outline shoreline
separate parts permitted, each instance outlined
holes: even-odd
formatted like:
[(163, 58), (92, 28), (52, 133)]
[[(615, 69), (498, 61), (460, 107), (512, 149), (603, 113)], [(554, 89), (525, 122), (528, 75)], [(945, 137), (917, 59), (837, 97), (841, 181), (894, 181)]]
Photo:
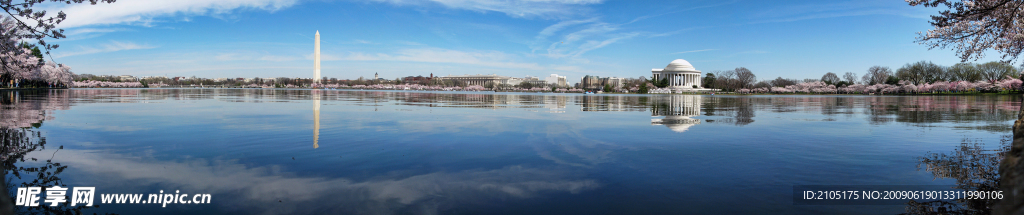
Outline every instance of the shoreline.
[[(361, 90), (398, 91), (429, 92), (484, 92), (507, 93), (542, 93), (565, 94), (606, 95), (714, 95), (710, 93), (614, 93), (599, 93), (587, 94), (584, 92), (562, 92), (540, 91), (505, 91), (485, 90), (477, 91), (455, 90), (414, 90), (392, 89), (331, 89), (309, 88), (223, 88), (219, 87), (207, 88), (200, 88), (190, 87), (184, 88), (170, 87), (166, 88), (162, 87), (156, 88), (0, 88), (0, 91), (44, 90), (61, 89), (138, 89), (142, 90), (151, 89), (263, 89), (286, 90), (348, 90), (352, 91)], [(841, 95), (856, 96), (935, 96), (958, 95), (1024, 95), (1024, 91), (1019, 91), (1015, 92), (979, 92), (957, 93), (910, 93), (880, 94), (876, 93), (872, 94), (853, 93), (837, 94), (793, 93), (747, 93), (721, 92), (713, 93), (719, 95), (748, 96), (771, 95), (792, 95), (815, 96)]]

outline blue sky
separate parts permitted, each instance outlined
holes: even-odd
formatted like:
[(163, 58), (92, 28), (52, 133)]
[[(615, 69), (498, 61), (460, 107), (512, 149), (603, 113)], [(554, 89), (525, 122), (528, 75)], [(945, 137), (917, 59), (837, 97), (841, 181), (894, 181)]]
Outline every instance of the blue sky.
[[(556, 74), (568, 76), (569, 82), (576, 82), (584, 75), (627, 77), (650, 76), (650, 69), (663, 67), (675, 59), (685, 59), (704, 72), (747, 67), (760, 79), (789, 78), (819, 78), (827, 72), (864, 74), (871, 65), (895, 67), (925, 59), (943, 65), (951, 65), (960, 61), (952, 50), (929, 49), (914, 42), (918, 32), (931, 29), (928, 16), (937, 13), (935, 8), (912, 7), (900, 0), (821, 1), (627, 1), (605, 0), (315, 0), (119, 0), (113, 4), (49, 5), (51, 13), (63, 9), (69, 17), (61, 26), (70, 36), (54, 41), (62, 46), (52, 52), (53, 59), (71, 66), (74, 73), (147, 76), (245, 77), (312, 77), (313, 34), (319, 30), (321, 38), (323, 76), (350, 79), (373, 76), (375, 72), (388, 79), (418, 75), (497, 74), (517, 77)], [(998, 60), (998, 54), (991, 53), (981, 61)]]

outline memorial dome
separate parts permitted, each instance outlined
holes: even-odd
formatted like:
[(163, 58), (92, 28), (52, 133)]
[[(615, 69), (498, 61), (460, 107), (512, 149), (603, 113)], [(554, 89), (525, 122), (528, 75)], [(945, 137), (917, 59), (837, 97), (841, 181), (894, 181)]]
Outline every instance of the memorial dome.
[(681, 59), (677, 59), (672, 61), (669, 65), (665, 67), (663, 71), (697, 71), (688, 61)]

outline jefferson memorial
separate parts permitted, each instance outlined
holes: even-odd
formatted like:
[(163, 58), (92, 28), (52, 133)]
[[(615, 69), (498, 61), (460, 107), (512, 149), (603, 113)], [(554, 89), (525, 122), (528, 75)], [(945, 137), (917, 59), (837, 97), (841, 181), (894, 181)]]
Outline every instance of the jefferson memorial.
[(669, 64), (663, 69), (652, 69), (652, 80), (658, 80), (667, 79), (669, 80), (669, 84), (668, 88), (675, 90), (694, 90), (703, 89), (702, 84), (702, 72), (694, 68), (688, 61), (681, 59), (676, 59)]

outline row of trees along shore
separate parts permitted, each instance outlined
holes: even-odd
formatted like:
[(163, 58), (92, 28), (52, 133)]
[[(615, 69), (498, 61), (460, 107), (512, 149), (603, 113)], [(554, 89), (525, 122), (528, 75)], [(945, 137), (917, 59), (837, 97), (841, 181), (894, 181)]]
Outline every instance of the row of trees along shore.
[[(960, 63), (947, 67), (924, 61), (907, 64), (894, 71), (888, 67), (876, 66), (870, 67), (862, 77), (852, 72), (847, 72), (841, 76), (831, 72), (826, 73), (819, 79), (810, 79), (798, 80), (779, 77), (775, 79), (757, 81), (757, 76), (749, 69), (741, 67), (733, 70), (715, 71), (706, 74), (702, 81), (704, 88), (721, 89), (726, 92), (747, 93), (758, 93), (865, 94), (875, 93), (890, 94), (1008, 92), (1021, 92), (1022, 82), (1020, 73), (1023, 69), (1002, 62), (974, 63)], [(120, 88), (143, 87), (190, 86), (254, 88), (320, 88), (377, 89), (441, 90), (498, 91), (561, 92), (583, 92), (589, 90), (601, 90), (607, 92), (646, 93), (667, 93), (668, 80), (649, 80), (642, 76), (638, 78), (625, 78), (621, 87), (606, 85), (597, 89), (587, 89), (540, 84), (536, 85), (525, 83), (517, 85), (488, 84), (484, 85), (468, 85), (461, 81), (436, 79), (430, 80), (412, 81), (373, 79), (340, 80), (335, 78), (323, 78), (322, 83), (314, 84), (312, 79), (292, 78), (218, 79), (192, 78), (173, 79), (162, 77), (151, 77), (135, 80), (123, 80), (118, 76), (72, 75), (74, 79), (72, 87), (87, 88)]]
[[(831, 72), (826, 73), (819, 79), (810, 79), (798, 80), (779, 77), (775, 79), (756, 81), (756, 77), (750, 70), (741, 67), (734, 70), (716, 71), (706, 74), (703, 80), (704, 87), (739, 93), (799, 93), (822, 94), (869, 94), (873, 93), (888, 94), (954, 93), (983, 93), (1010, 92), (1017, 93), (1022, 91), (1022, 73), (1024, 67), (1018, 68), (1003, 62), (973, 63), (960, 63), (947, 67), (924, 61), (907, 64), (894, 71), (890, 67), (878, 66), (870, 67), (862, 77), (852, 72), (847, 72), (841, 76)], [(647, 86), (657, 88), (657, 80)]]
[(328, 88), (351, 89), (396, 89), (450, 91), (486, 91), (490, 90), (499, 91), (552, 92), (583, 92), (585, 90), (566, 86), (559, 86), (551, 84), (539, 84), (523, 83), (516, 85), (494, 84), (490, 83), (483, 85), (470, 85), (465, 82), (457, 80), (443, 80), (439, 79), (412, 81), (377, 79), (377, 80), (361, 78), (354, 80), (343, 80), (335, 78), (322, 78), (320, 83), (315, 83), (311, 78), (255, 78), (249, 79), (237, 78), (212, 79), (195, 77), (183, 78), (152, 77), (125, 79), (118, 76), (82, 74), (75, 76), (72, 87), (81, 88), (148, 88), (171, 87), (199, 87), (246, 88)]

